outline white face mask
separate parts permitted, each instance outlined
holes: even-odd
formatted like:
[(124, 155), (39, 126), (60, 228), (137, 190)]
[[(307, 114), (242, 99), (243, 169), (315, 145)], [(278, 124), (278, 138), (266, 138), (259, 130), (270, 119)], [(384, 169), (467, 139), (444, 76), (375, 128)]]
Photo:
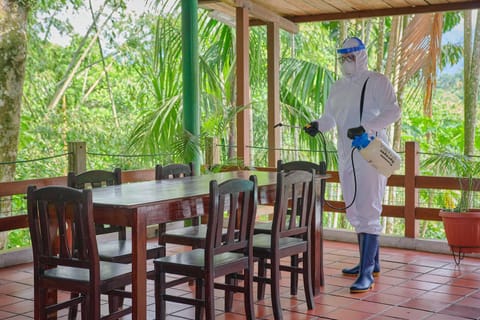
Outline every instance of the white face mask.
[(356, 66), (355, 61), (346, 61), (342, 63), (340, 67), (343, 75), (348, 76), (352, 75), (356, 70)]

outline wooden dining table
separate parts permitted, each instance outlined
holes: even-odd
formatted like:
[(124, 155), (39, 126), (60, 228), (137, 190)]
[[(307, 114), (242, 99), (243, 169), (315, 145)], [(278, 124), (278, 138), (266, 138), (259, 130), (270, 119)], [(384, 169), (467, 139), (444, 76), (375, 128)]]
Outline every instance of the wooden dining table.
[[(146, 281), (146, 260), (147, 226), (157, 224), (187, 219), (196, 216), (206, 214), (206, 206), (208, 206), (209, 184), (211, 180), (216, 180), (220, 183), (231, 178), (241, 178), (248, 179), (250, 175), (257, 175), (259, 194), (259, 204), (274, 204), (277, 172), (257, 171), (231, 171), (175, 179), (137, 182), (92, 189), (94, 209), (94, 219), (96, 223), (112, 224), (126, 226), (131, 228), (133, 260), (132, 265), (132, 303), (133, 309), (132, 319), (141, 320), (146, 319)], [(312, 249), (313, 281), (314, 293), (318, 294), (323, 283), (322, 253), (322, 223), (324, 182), (327, 176), (317, 176), (322, 183), (318, 183), (316, 211), (312, 222), (315, 230), (312, 234)]]

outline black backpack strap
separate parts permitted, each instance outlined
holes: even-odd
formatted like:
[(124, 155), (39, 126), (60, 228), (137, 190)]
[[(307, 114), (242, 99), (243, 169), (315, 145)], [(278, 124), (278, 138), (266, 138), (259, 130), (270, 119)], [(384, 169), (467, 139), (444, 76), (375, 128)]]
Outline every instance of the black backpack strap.
[(367, 83), (369, 78), (367, 78), (363, 86), (361, 94), (360, 109), (360, 124), (361, 126), (361, 122), (363, 113), (364, 102), (364, 98), (365, 94), (366, 86)]

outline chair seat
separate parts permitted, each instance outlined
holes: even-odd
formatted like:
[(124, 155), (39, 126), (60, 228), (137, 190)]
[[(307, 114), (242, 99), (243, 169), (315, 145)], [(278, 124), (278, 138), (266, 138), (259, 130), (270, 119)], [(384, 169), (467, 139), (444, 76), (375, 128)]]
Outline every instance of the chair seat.
[[(255, 223), (254, 230), (254, 234), (259, 234), (263, 233), (270, 234), (272, 231), (273, 221), (264, 222), (258, 221), (256, 222)], [(289, 215), (286, 216), (285, 226), (288, 228)]]
[(271, 221), (269, 222), (256, 222), (254, 228), (254, 232), (255, 234), (264, 233), (270, 233), (272, 228), (272, 223)]
[[(104, 261), (123, 263), (131, 263), (132, 259), (132, 244), (131, 240), (110, 240), (106, 241), (98, 241), (98, 250), (100, 259)], [(147, 243), (147, 259), (153, 259), (161, 257), (165, 255), (165, 247), (154, 243)]]
[[(176, 244), (190, 246), (194, 248), (200, 248), (205, 247), (205, 244), (207, 232), (207, 224), (201, 224), (196, 226), (192, 226), (170, 230), (166, 231), (162, 236), (165, 243), (174, 243)], [(224, 237), (227, 233), (227, 229), (225, 227), (222, 231), (222, 234)]]
[[(176, 266), (181, 265), (196, 267), (205, 267), (205, 262), (204, 258), (205, 256), (204, 249), (199, 248), (190, 251), (182, 252), (177, 254), (156, 259), (154, 261), (155, 264), (161, 264), (166, 265), (171, 264)], [(248, 257), (241, 253), (227, 252), (226, 253), (218, 254), (214, 256), (214, 266), (217, 267), (223, 264), (229, 264), (237, 260), (242, 260), (247, 261)]]
[[(258, 234), (254, 235), (253, 240), (253, 248), (254, 252), (264, 251), (265, 252), (271, 252), (271, 234)], [(290, 248), (303, 245), (306, 246), (307, 242), (300, 238), (292, 237), (286, 237), (279, 240), (279, 251)]]
[[(44, 274), (45, 278), (68, 280), (79, 282), (90, 282), (89, 271), (88, 269), (82, 268), (62, 266), (58, 266), (58, 267), (46, 270)], [(131, 277), (131, 265), (127, 264), (115, 263), (103, 261), (100, 261), (100, 281), (109, 280), (113, 278), (122, 276)]]

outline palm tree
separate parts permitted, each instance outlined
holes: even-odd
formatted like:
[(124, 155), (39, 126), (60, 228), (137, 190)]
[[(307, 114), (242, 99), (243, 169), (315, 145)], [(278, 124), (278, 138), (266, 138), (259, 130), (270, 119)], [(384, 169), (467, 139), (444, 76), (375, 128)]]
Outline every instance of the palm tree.
[(184, 153), (190, 148), (199, 148), (203, 143), (203, 137), (219, 137), (220, 143), (224, 145), (232, 145), (232, 139), (230, 135), (232, 120), (239, 109), (235, 107), (235, 89), (234, 84), (235, 58), (233, 50), (234, 46), (232, 29), (208, 17), (206, 12), (201, 13), (199, 17), (199, 26), (201, 37), (200, 69), (201, 79), (201, 109), (202, 124), (200, 140), (184, 132), (182, 125), (182, 99), (181, 40), (181, 30), (178, 11), (173, 10), (167, 15), (158, 17), (155, 29), (156, 34), (152, 53), (149, 58), (142, 62), (142, 67), (139, 71), (145, 75), (145, 81), (150, 81), (151, 94), (154, 98), (154, 107), (145, 112), (131, 136), (129, 144), (131, 150), (147, 153), (159, 153), (168, 150), (172, 151), (171, 156), (167, 161), (182, 161)]
[[(234, 30), (230, 27), (212, 19), (204, 12), (199, 15), (201, 109), (202, 125), (200, 141), (193, 141), (191, 137), (183, 133), (180, 118), (182, 114), (181, 105), (181, 72), (175, 66), (180, 65), (181, 57), (181, 33), (176, 12), (171, 10), (169, 15), (158, 17), (154, 49), (151, 59), (145, 61), (141, 71), (152, 84), (155, 107), (146, 112), (134, 131), (129, 142), (130, 148), (138, 152), (157, 153), (170, 149), (173, 144), (174, 158), (180, 159), (186, 148), (202, 146), (204, 137), (218, 137), (218, 143), (222, 148), (223, 161), (232, 161), (235, 124), (235, 114), (242, 108), (250, 107), (255, 109), (254, 117), (255, 125), (255, 145), (263, 146), (265, 142), (262, 128), (266, 129), (266, 80), (258, 75), (266, 74), (266, 65), (265, 32), (260, 28), (252, 28), (250, 53), (252, 75), (251, 79), (252, 95), (252, 106), (235, 107), (235, 53)], [(324, 66), (295, 58), (286, 58), (281, 61), (281, 99), (284, 118), (290, 125), (303, 125), (319, 114), (328, 94), (328, 89), (333, 80), (332, 74)], [(312, 140), (302, 135), (300, 139), (305, 144), (312, 144)], [(262, 160), (262, 152), (257, 152), (256, 163)], [(151, 60), (155, 61), (151, 69)]]
[(475, 152), (475, 131), (477, 123), (477, 113), (479, 92), (480, 74), (480, 64), (478, 63), (480, 60), (480, 25), (479, 10), (476, 10), (476, 23), (474, 28), (473, 23), (473, 11), (465, 11), (464, 16), (464, 135), (464, 155), (473, 155)]

